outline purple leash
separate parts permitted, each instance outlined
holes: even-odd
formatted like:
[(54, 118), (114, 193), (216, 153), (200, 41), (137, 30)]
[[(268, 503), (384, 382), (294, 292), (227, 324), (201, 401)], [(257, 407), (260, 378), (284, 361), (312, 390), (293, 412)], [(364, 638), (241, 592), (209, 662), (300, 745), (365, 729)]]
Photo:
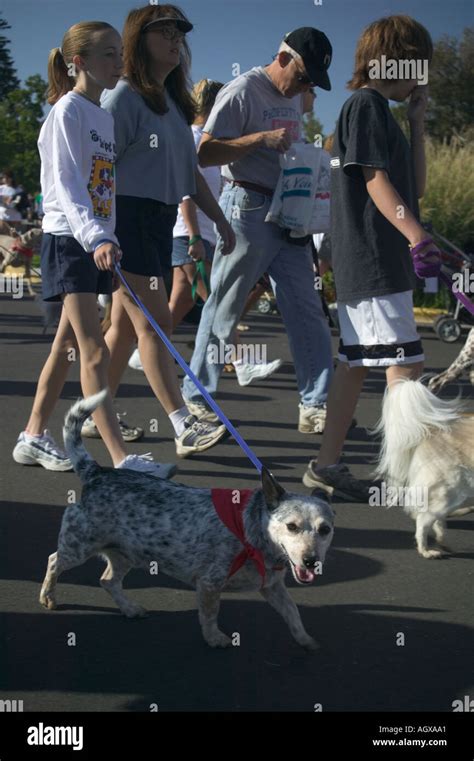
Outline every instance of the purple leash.
[(142, 311), (173, 357), (188, 376), (195, 384), (208, 404), (222, 422), (245, 453), (260, 474), (265, 467), (228, 419), (220, 408), (201, 383), (162, 330), (146, 307), (135, 293), (127, 281), (120, 269), (120, 265), (116, 262), (115, 269), (121, 281), (137, 305)]

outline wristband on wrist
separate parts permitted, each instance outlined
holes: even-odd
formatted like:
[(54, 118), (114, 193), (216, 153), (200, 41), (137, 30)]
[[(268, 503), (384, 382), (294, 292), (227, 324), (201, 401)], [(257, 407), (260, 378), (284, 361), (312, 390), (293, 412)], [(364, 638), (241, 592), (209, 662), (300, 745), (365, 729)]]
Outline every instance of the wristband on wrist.
[(433, 243), (433, 239), (431, 238), (426, 238), (414, 246), (409, 245), (409, 248), (412, 255), (418, 253), (418, 251), (422, 249), (429, 244)]
[(94, 254), (96, 250), (96, 249), (105, 244), (106, 243), (110, 243), (114, 245), (115, 245), (114, 241), (113, 241), (109, 239), (101, 239), (94, 247)]
[(196, 243), (196, 242), (201, 241), (203, 240), (201, 235), (195, 235), (191, 237), (188, 243), (188, 248)]

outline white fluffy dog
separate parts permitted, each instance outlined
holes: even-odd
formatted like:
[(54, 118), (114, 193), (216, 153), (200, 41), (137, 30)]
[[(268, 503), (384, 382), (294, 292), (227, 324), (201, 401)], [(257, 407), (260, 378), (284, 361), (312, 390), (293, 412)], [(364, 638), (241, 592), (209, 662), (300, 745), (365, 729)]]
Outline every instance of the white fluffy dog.
[[(424, 558), (439, 558), (442, 552), (447, 517), (459, 509), (471, 507), (474, 503), (474, 415), (465, 414), (459, 401), (443, 401), (430, 392), (420, 381), (402, 380), (387, 388), (384, 398), (382, 416), (375, 431), (382, 433), (383, 438), (376, 475), (385, 481), (388, 486), (406, 490), (410, 488), (411, 493), (426, 495), (422, 502), (408, 499), (409, 504), (404, 504), (404, 510), (416, 520), (416, 542), (418, 551)], [(434, 532), (436, 543), (441, 549), (428, 549), (428, 540), (430, 530)]]

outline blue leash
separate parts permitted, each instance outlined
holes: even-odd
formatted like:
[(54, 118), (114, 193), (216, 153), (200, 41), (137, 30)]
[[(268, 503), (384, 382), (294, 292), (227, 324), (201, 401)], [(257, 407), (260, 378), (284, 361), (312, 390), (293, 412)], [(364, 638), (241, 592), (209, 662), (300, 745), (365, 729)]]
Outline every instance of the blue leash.
[(137, 305), (142, 311), (173, 357), (184, 371), (194, 383), (208, 404), (222, 422), (245, 453), (260, 474), (265, 467), (263, 465), (234, 427), (217, 404), (202, 385), (193, 372), (178, 352), (152, 316), (149, 311), (134, 292), (121, 272), (120, 265), (116, 262), (115, 269), (121, 281)]

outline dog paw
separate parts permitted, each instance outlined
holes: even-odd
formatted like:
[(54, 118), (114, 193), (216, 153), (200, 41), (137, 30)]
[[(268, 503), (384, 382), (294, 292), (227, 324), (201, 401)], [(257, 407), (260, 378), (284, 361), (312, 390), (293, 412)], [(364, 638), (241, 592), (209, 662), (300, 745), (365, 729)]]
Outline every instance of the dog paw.
[(57, 605), (56, 600), (53, 595), (46, 593), (42, 592), (39, 599), (40, 604), (46, 608), (50, 610), (56, 609)]
[(209, 646), (215, 648), (225, 648), (231, 646), (231, 639), (226, 635), (222, 632), (219, 631), (215, 633), (206, 637), (206, 641)]
[(440, 550), (436, 549), (432, 549), (430, 550), (421, 550), (419, 551), (422, 556), (423, 557), (429, 559), (434, 558), (438, 559), (442, 557), (444, 553)]
[(129, 603), (126, 607), (122, 608), (122, 613), (128, 618), (145, 618), (148, 614), (148, 610), (137, 604), (133, 604)]

